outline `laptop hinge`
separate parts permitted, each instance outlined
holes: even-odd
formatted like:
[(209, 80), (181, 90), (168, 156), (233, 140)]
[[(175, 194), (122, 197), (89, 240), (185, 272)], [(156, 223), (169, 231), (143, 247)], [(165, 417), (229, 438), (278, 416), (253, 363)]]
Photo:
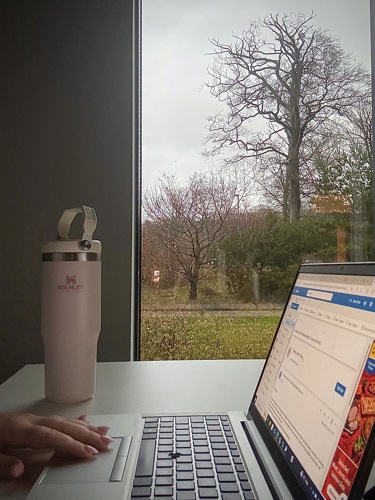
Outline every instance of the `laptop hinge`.
[(256, 457), (272, 496), (276, 500), (294, 500), (282, 477), (272, 457), (268, 451), (261, 437), (252, 420), (247, 420), (242, 422), (241, 422), (250, 445)]

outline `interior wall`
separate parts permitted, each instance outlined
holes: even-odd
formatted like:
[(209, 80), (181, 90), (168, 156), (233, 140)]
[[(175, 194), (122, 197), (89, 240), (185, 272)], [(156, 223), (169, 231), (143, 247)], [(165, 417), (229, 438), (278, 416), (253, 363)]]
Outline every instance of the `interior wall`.
[(132, 0), (2, 0), (0, 7), (0, 118), (0, 260), (1, 264), (0, 327), (1, 352), (0, 365), (0, 382), (27, 363), (42, 362), (43, 352), (40, 330), (40, 308), (41, 244), (56, 237), (57, 222), (64, 209), (84, 204), (96, 208), (98, 224), (94, 237), (103, 244), (102, 330), (99, 343), (99, 361), (130, 359), (131, 285), (132, 158)]

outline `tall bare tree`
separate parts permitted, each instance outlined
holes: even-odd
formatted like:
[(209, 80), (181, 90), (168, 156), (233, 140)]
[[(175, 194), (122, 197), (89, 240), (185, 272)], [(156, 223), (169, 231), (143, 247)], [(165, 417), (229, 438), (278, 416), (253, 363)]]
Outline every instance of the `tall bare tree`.
[[(335, 114), (341, 114), (361, 101), (364, 94), (368, 76), (363, 67), (355, 62), (352, 57), (344, 52), (337, 41), (321, 29), (314, 28), (312, 21), (315, 15), (306, 16), (302, 14), (271, 14), (262, 20), (252, 22), (249, 28), (239, 36), (234, 36), (235, 41), (231, 44), (222, 43), (216, 38), (212, 39), (214, 61), (208, 71), (211, 81), (207, 84), (212, 95), (227, 105), (227, 111), (209, 118), (209, 134), (207, 142), (211, 144), (206, 154), (214, 154), (228, 148), (235, 154), (226, 160), (230, 162), (251, 161), (261, 167), (260, 157), (277, 154), (284, 161), (279, 164), (284, 168), (287, 192), (282, 197), (287, 204), (291, 222), (300, 218), (301, 202), (301, 146), (306, 137)], [(280, 149), (280, 144), (286, 145)]]
[(209, 173), (195, 173), (190, 177), (186, 186), (181, 187), (174, 175), (164, 174), (154, 187), (145, 192), (143, 205), (147, 219), (158, 227), (160, 244), (164, 246), (173, 257), (170, 265), (178, 264), (173, 270), (188, 280), (190, 287), (189, 298), (193, 300), (197, 299), (198, 284), (202, 267), (215, 260), (214, 250), (231, 229), (236, 214), (243, 195), (240, 179), (236, 176), (231, 177), (219, 172), (210, 171)]

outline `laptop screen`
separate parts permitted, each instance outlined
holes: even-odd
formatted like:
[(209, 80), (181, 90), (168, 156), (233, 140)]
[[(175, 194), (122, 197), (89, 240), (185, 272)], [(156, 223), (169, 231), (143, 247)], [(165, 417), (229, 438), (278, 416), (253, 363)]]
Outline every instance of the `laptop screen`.
[(268, 434), (266, 441), (283, 463), (283, 467), (304, 492), (306, 498), (317, 499), (342, 500), (356, 497), (355, 491), (364, 487), (364, 468), (367, 474), (374, 458), (369, 443), (373, 441), (371, 433), (375, 419), (375, 265), (367, 264), (303, 265), (300, 269), (280, 323), (249, 411), (256, 422), (260, 422), (262, 435)]

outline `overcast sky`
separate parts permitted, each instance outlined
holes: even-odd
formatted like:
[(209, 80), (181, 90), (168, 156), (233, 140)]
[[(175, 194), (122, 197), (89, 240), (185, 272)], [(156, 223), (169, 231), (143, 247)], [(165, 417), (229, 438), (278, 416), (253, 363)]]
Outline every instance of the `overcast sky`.
[(302, 12), (308, 15), (313, 11), (316, 15), (314, 26), (328, 30), (331, 35), (339, 40), (344, 50), (353, 54), (356, 59), (370, 69), (370, 45), (369, 0), (166, 0), (143, 0), (143, 23), (142, 36), (143, 78), (142, 95), (143, 121), (142, 160), (144, 185), (152, 185), (163, 171), (176, 173), (181, 182), (185, 182), (191, 173), (208, 168), (209, 163), (200, 156), (206, 134), (207, 116), (215, 114), (224, 107), (211, 96), (204, 84), (207, 80), (207, 69), (213, 57), (206, 54), (213, 51), (209, 39), (217, 36), (221, 42), (231, 43), (232, 33), (239, 34), (247, 28), (252, 20), (277, 12)]

